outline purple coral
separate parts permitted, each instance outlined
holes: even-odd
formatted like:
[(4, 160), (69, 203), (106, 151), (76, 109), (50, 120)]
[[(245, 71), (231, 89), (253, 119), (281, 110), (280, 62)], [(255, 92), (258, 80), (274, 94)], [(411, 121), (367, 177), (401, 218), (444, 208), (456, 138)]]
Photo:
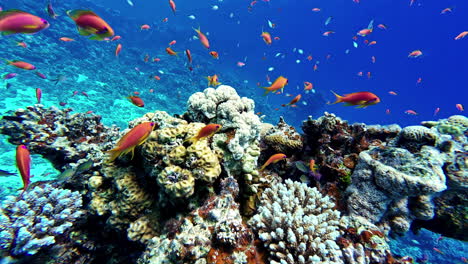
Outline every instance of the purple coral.
[(83, 211), (80, 209), (82, 205), (82, 196), (77, 192), (73, 192), (69, 190), (57, 188), (49, 184), (45, 184), (34, 188), (24, 193), (21, 198), (10, 196), (4, 202), (0, 215), (0, 250), (4, 251), (12, 256), (33, 255), (40, 250), (53, 245), (61, 238), (66, 237), (75, 222), (83, 215)]

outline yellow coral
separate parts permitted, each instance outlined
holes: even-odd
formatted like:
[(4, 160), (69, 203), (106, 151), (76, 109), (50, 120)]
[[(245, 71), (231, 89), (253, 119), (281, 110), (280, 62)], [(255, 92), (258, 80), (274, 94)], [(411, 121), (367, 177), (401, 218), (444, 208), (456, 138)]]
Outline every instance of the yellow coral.
[(169, 162), (176, 164), (180, 164), (184, 162), (186, 158), (187, 152), (186, 148), (184, 146), (180, 145), (175, 147), (168, 153)]
[(144, 244), (148, 243), (150, 239), (157, 235), (156, 231), (153, 229), (154, 225), (147, 216), (143, 216), (138, 219), (130, 224), (128, 229), (127, 230), (127, 235), (130, 240), (134, 241), (138, 241)]
[(286, 137), (286, 135), (275, 134), (271, 135), (265, 136), (264, 140), (266, 144), (270, 146), (276, 151), (280, 153), (287, 153), (293, 151), (298, 151), (302, 149), (303, 144), (301, 138), (295, 139), (293, 140)]
[(183, 169), (178, 166), (172, 165), (167, 167), (158, 175), (157, 180), (158, 184), (162, 186), (166, 193), (175, 197), (187, 197), (191, 196), (194, 192), (195, 179), (194, 178), (189, 170)]
[(198, 179), (211, 183), (214, 182), (221, 172), (221, 167), (218, 159), (216, 155), (210, 148), (206, 139), (195, 142), (187, 148), (188, 157), (194, 159), (192, 166), (196, 168), (193, 170), (194, 176)]

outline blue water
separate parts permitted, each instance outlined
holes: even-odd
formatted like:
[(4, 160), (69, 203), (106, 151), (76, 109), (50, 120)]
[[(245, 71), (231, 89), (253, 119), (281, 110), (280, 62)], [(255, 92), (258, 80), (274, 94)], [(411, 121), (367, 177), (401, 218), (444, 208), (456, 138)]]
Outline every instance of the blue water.
[[(1, 75), (12, 72), (19, 73), (16, 78), (0, 82), (2, 94), (0, 108), (2, 113), (36, 103), (35, 88), (43, 89), (42, 105), (49, 106), (65, 103), (76, 112), (92, 111), (103, 116), (104, 124), (125, 127), (128, 121), (154, 110), (163, 110), (173, 114), (185, 112), (185, 102), (190, 95), (207, 87), (206, 75), (218, 74), (221, 83), (235, 87), (240, 95), (255, 99), (256, 111), (265, 116), (264, 122), (274, 123), (283, 115), (288, 123), (299, 126), (307, 116), (320, 117), (325, 111), (332, 112), (346, 120), (371, 124), (398, 124), (402, 126), (419, 124), (422, 120), (433, 120), (460, 113), (455, 104), (468, 105), (467, 75), (468, 71), (468, 39), (454, 40), (455, 36), (468, 29), (468, 2), (463, 0), (445, 1), (416, 0), (411, 7), (409, 1), (377, 1), (363, 0), (358, 4), (350, 0), (320, 1), (260, 0), (249, 10), (252, 1), (227, 0), (219, 1), (177, 1), (177, 13), (173, 14), (167, 1), (133, 0), (134, 6), (130, 6), (126, 0), (52, 2), (59, 17), (55, 20), (49, 18), (44, 10), (46, 1), (17, 1), (7, 0), (0, 3), (4, 10), (18, 8), (50, 20), (51, 27), (34, 35), (16, 35), (0, 38), (0, 58), (24, 60), (34, 64), (48, 79), (40, 79), (34, 73), (8, 67), (1, 68)], [(72, 20), (66, 16), (65, 10), (89, 7), (107, 21), (122, 39), (114, 42), (93, 41), (79, 35)], [(331, 90), (339, 94), (367, 91), (373, 92), (381, 98), (381, 103), (361, 109), (340, 104), (327, 105), (335, 100)], [(266, 74), (272, 81), (282, 74), (290, 80), (283, 93), (264, 96), (260, 86), (268, 86)], [(2, 136), (0, 165), (2, 169), (15, 170), (13, 157), (14, 149)], [(47, 163), (34, 155), (35, 166), (32, 173), (38, 176), (57, 172)], [(145, 102), (145, 108), (136, 108), (124, 98), (136, 90)], [(353, 45), (353, 38), (359, 30), (366, 28), (373, 19), (374, 31), (368, 37), (356, 37), (357, 49)], [(205, 49), (195, 37), (198, 26), (210, 40), (210, 50)], [(12, 189), (22, 186), (19, 177), (4, 177), (1, 181)], [(274, 37), (280, 37), (268, 47), (260, 36), (262, 30), (267, 31)], [(280, 107), (299, 93), (303, 95), (296, 107)], [(190, 49), (193, 56), (193, 71), (188, 70), (184, 49)], [(178, 41), (172, 48), (180, 54), (176, 57), (166, 55), (165, 49), (172, 40)], [(303, 81), (313, 82), (315, 92), (303, 93)], [(412, 50), (422, 50), (423, 56), (416, 58), (407, 58)], [(113, 55), (118, 42), (124, 46), (118, 58)], [(56, 85), (50, 80), (64, 74), (67, 78)], [(221, 55), (218, 61), (207, 53), (213, 49)], [(28, 43), (28, 50), (15, 45), (18, 40)], [(60, 37), (74, 38), (74, 42), (59, 42)], [(367, 46), (363, 40), (376, 41), (377, 45)], [(406, 115), (405, 110), (415, 110), (419, 115)], [(446, 7), (454, 7), (452, 12), (440, 14)], [(142, 24), (151, 25), (149, 30), (139, 30)], [(321, 36), (326, 31), (335, 31), (329, 37)], [(333, 18), (328, 25), (323, 24), (329, 16)], [(236, 66), (237, 62), (245, 62), (244, 68)], [(268, 20), (275, 24), (275, 28), (269, 28)], [(160, 75), (161, 81), (154, 80), (153, 75)], [(321, 12), (313, 12), (311, 8), (320, 8)], [(149, 54), (149, 62), (144, 61), (145, 54)], [(152, 58), (161, 58), (160, 62), (152, 62)], [(12, 84), (8, 90), (4, 88), (7, 82)], [(383, 23), (388, 29), (376, 28)], [(433, 117), (436, 108), (440, 108), (438, 115)], [(390, 95), (388, 91), (394, 91), (398, 95)], [(373, 55), (377, 62), (370, 62)], [(361, 78), (357, 72), (365, 73)], [(371, 71), (370, 79), (365, 75)], [(87, 92), (88, 98), (80, 93)]]

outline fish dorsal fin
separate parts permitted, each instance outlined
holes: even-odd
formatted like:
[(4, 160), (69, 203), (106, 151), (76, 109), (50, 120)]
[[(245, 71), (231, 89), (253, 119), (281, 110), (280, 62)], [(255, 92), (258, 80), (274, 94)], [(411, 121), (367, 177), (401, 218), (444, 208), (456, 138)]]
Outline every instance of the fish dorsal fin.
[(97, 16), (97, 14), (90, 10), (69, 10), (68, 12), (67, 10), (67, 15), (68, 15), (74, 20), (83, 15), (90, 15)]
[(0, 14), (0, 19), (2, 19), (9, 16), (17, 14), (30, 14), (26, 12), (18, 9), (11, 9), (9, 10), (1, 11)]

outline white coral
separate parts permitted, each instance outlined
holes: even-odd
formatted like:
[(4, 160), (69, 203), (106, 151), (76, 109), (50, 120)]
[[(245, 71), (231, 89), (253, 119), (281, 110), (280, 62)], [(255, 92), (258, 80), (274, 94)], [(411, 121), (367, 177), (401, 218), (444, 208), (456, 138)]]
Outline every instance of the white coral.
[(294, 182), (288, 179), (284, 184), (279, 184), (265, 190), (261, 198), (261, 204), (256, 215), (249, 222), (253, 229), (257, 231), (266, 248), (270, 249), (270, 263), (343, 263), (341, 251), (335, 241), (339, 234), (339, 225), (340, 213), (332, 209), (335, 205), (328, 197), (324, 197), (314, 188), (310, 188), (306, 185), (298, 182)]

